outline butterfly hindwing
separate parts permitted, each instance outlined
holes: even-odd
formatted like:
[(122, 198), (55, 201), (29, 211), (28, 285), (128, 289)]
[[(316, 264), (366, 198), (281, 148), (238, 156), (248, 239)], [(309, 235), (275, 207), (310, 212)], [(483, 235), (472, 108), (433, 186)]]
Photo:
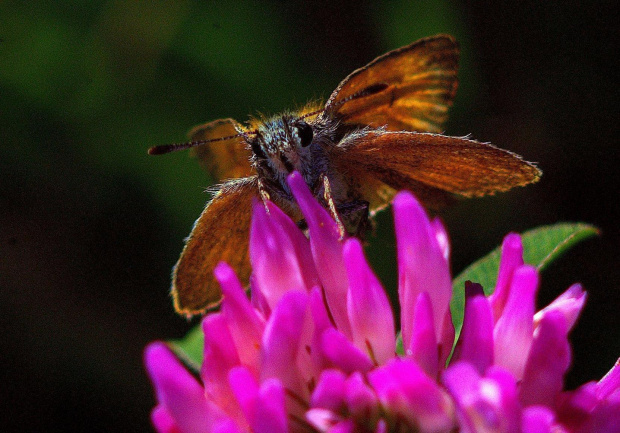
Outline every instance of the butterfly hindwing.
[(219, 190), (208, 204), (196, 222), (188, 239), (179, 260), (174, 268), (173, 277), (172, 293), (176, 310), (181, 314), (192, 315), (218, 305), (221, 299), (221, 290), (213, 275), (214, 267), (221, 261), (228, 263), (236, 272), (241, 281), (249, 281), (250, 267), (248, 249), (251, 208), (253, 199), (259, 196), (256, 176), (226, 182)]
[(252, 152), (247, 148), (243, 137), (237, 134), (245, 129), (233, 119), (228, 118), (213, 121), (193, 128), (189, 133), (191, 141), (197, 141), (219, 139), (225, 137), (231, 137), (230, 139), (211, 142), (194, 147), (191, 151), (216, 181), (246, 177), (253, 174), (249, 160)]

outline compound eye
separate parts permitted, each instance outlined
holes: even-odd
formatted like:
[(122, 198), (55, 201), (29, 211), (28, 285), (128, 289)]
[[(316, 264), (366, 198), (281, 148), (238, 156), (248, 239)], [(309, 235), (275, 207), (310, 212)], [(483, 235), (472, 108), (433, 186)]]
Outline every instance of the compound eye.
[(305, 122), (301, 121), (296, 124), (296, 126), (300, 140), (300, 142), (302, 147), (306, 147), (312, 143), (313, 137), (313, 131), (311, 126)]
[(257, 157), (261, 159), (268, 159), (267, 156), (263, 150), (258, 140), (253, 140), (251, 144), (251, 147), (252, 151), (256, 156)]

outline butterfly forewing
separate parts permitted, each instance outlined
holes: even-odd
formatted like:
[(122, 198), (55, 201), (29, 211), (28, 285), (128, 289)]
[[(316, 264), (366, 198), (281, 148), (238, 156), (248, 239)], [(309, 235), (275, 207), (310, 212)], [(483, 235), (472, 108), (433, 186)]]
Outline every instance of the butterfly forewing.
[(541, 174), (539, 169), (512, 153), (487, 144), (467, 139), (428, 133), (374, 131), (345, 138), (336, 148), (337, 155), (333, 159), (352, 166), (357, 165), (366, 176), (373, 176), (394, 189), (407, 188), (418, 194), (422, 201), (433, 199), (442, 200), (442, 191), (468, 197), (485, 195), (503, 191), (537, 181)]
[(224, 137), (234, 137), (227, 140), (219, 140), (194, 147), (191, 151), (216, 181), (246, 177), (253, 174), (249, 160), (252, 154), (246, 147), (243, 137), (237, 134), (245, 128), (231, 118), (216, 120), (193, 128), (189, 133), (191, 141), (197, 141), (218, 139)]
[[(459, 50), (458, 45), (452, 37), (445, 35), (440, 35), (424, 39), (381, 56), (366, 66), (355, 71), (346, 78), (331, 95), (325, 107), (326, 114), (333, 115), (348, 124), (367, 125), (374, 128), (385, 126), (389, 130), (400, 130), (434, 132), (441, 132), (441, 126), (447, 118), (447, 112), (452, 103), (457, 87), (457, 74)], [(355, 97), (357, 95), (364, 95), (365, 89), (369, 90), (367, 96)]]
[(220, 304), (221, 290), (213, 275), (213, 271), (218, 262), (225, 261), (235, 270), (241, 281), (248, 282), (250, 267), (248, 250), (249, 240), (250, 214), (253, 199), (258, 197), (257, 177), (253, 176), (225, 183), (206, 207), (196, 222), (183, 250), (181, 256), (174, 269), (172, 291), (175, 307), (180, 314), (193, 315)]

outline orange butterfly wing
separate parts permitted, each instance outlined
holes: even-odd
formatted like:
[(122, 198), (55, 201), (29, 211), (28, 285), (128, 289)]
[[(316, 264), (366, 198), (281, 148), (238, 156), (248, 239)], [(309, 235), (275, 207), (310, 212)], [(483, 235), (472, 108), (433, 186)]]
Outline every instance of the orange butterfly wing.
[[(449, 193), (467, 197), (480, 196), (508, 190), (517, 186), (522, 186), (537, 181), (541, 174), (540, 170), (532, 164), (523, 160), (519, 156), (491, 145), (472, 140), (429, 133), (373, 131), (354, 134), (344, 139), (332, 151), (332, 162), (350, 176), (359, 177), (355, 184), (361, 184), (361, 194), (365, 194), (377, 203), (381, 203), (382, 195), (375, 191), (379, 182), (395, 190), (406, 189), (412, 190), (430, 208), (440, 207), (449, 197)], [(375, 179), (374, 183), (369, 183), (370, 187), (364, 186), (368, 179)]]
[(221, 290), (213, 275), (214, 267), (221, 261), (227, 262), (237, 273), (241, 281), (248, 281), (250, 273), (250, 266), (248, 248), (252, 200), (259, 196), (258, 183), (256, 176), (226, 182), (207, 205), (195, 224), (173, 272), (172, 293), (176, 312), (189, 316), (200, 313), (219, 304), (221, 297)]
[(246, 148), (243, 137), (236, 135), (245, 130), (239, 123), (229, 118), (216, 120), (193, 128), (189, 133), (191, 141), (198, 141), (232, 137), (227, 140), (221, 140), (197, 146), (191, 149), (192, 154), (197, 157), (206, 169), (216, 181), (246, 177), (253, 174), (249, 160), (251, 156), (250, 150)]
[(441, 132), (441, 126), (447, 118), (447, 112), (452, 103), (457, 87), (457, 75), (459, 51), (458, 45), (452, 37), (447, 35), (440, 35), (423, 39), (409, 45), (387, 53), (379, 57), (366, 66), (355, 71), (345, 78), (330, 97), (325, 107), (326, 114), (334, 116), (346, 124), (367, 125), (374, 128), (385, 126), (389, 130), (400, 130), (434, 132)]

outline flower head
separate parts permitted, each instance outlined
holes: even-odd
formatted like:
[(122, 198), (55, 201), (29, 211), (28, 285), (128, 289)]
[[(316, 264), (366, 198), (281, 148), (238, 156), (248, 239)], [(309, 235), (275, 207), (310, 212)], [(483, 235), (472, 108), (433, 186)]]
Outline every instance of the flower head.
[(221, 310), (207, 315), (202, 324), (205, 336), (204, 359), (199, 379), (192, 376), (163, 343), (155, 342), (146, 349), (146, 366), (157, 393), (158, 404), (151, 417), (159, 432), (378, 432), (407, 431), (424, 432), (613, 431), (620, 423), (620, 365), (616, 365), (600, 382), (586, 384), (572, 392), (563, 391), (563, 379), (571, 360), (567, 336), (585, 303), (585, 292), (576, 284), (543, 310), (535, 312), (535, 297), (538, 284), (537, 269), (523, 264), (521, 238), (514, 233), (505, 237), (496, 291), (486, 298), (478, 284), (467, 284), (463, 328), (449, 363), (455, 335), (450, 310), (451, 282), (447, 233), (439, 220), (429, 220), (419, 202), (408, 192), (399, 193), (394, 200), (399, 276), (400, 323), (404, 354), (396, 354), (395, 319), (387, 296), (365, 259), (360, 241), (353, 239), (340, 240), (338, 229), (328, 212), (318, 204), (299, 175), (294, 172), (288, 182), (309, 226), (309, 239), (273, 203), (255, 204), (250, 243), (252, 266), (251, 299), (247, 298), (233, 270), (223, 262), (214, 270), (224, 295)]

